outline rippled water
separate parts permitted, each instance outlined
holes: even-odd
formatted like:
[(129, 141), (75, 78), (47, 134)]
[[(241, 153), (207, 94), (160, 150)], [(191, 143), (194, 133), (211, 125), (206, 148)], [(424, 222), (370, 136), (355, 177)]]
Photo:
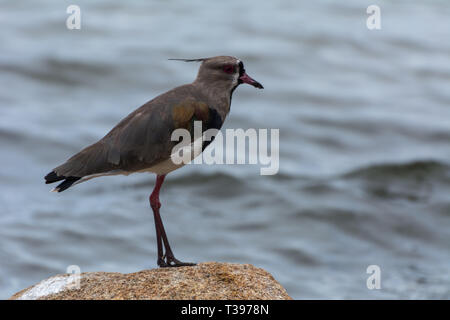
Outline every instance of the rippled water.
[[(236, 55), (245, 62), (247, 71), (267, 88), (261, 92), (247, 85), (236, 90), (226, 128), (280, 128), (280, 173), (274, 176), (260, 176), (256, 166), (187, 166), (169, 176), (162, 192), (162, 216), (176, 255), (182, 260), (251, 263), (270, 271), (294, 298), (425, 298), (450, 299), (450, 40), (450, 4), (446, 1), (380, 1), (383, 29), (371, 32), (365, 27), (367, 2), (355, 1), (282, 1), (278, 2), (232, 1), (214, 4), (197, 1), (90, 1), (76, 1), (82, 11), (82, 30), (68, 31), (65, 26), (67, 4), (50, 1), (2, 1), (0, 13), (0, 150), (0, 293), (2, 298), (75, 264), (83, 271), (108, 271), (131, 272), (156, 266), (156, 249), (153, 220), (147, 201), (155, 177), (145, 174), (95, 179), (60, 194), (48, 193), (49, 186), (43, 184), (43, 175), (73, 154), (103, 136), (119, 120), (152, 97), (175, 86), (192, 81), (199, 65), (170, 61), (166, 58), (192, 58), (222, 54)], [(381, 267), (381, 290), (366, 289), (366, 267), (373, 264)]]

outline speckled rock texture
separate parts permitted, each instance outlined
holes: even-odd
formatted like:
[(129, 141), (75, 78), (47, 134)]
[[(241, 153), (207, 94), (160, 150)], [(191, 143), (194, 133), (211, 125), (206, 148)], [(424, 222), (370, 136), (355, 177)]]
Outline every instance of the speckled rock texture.
[(106, 300), (113, 299), (122, 300), (149, 299), (153, 300), (166, 299), (218, 299), (223, 300), (234, 299), (238, 300), (245, 299), (255, 299), (262, 300), (273, 299), (280, 300), (291, 299), (283, 287), (266, 271), (249, 264), (239, 264), (208, 262), (194, 266), (173, 268), (163, 268), (148, 270), (127, 274), (103, 272), (97, 272), (81, 273), (79, 278), (72, 274), (67, 274), (54, 276), (15, 294), (10, 299), (69, 300)]

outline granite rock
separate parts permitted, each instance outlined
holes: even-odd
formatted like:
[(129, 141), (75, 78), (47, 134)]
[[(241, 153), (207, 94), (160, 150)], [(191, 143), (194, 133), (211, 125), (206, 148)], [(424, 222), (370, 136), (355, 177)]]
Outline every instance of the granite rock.
[(49, 300), (72, 299), (80, 300), (131, 299), (218, 299), (223, 300), (234, 299), (238, 300), (245, 299), (256, 299), (260, 300), (273, 299), (291, 299), (284, 288), (266, 271), (249, 264), (239, 264), (208, 262), (194, 266), (173, 268), (161, 268), (142, 271), (128, 274), (105, 272), (89, 272), (78, 275), (70, 274), (57, 275), (44, 280), (37, 284), (15, 294), (9, 299), (36, 299)]

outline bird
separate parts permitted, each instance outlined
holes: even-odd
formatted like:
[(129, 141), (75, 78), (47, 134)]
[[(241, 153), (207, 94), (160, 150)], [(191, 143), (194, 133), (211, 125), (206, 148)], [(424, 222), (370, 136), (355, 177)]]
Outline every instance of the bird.
[[(62, 192), (84, 181), (102, 176), (148, 172), (156, 174), (156, 182), (149, 198), (150, 206), (153, 212), (157, 244), (157, 266), (162, 267), (175, 267), (196, 265), (194, 263), (181, 261), (176, 259), (170, 246), (160, 213), (161, 203), (159, 197), (160, 191), (167, 174), (183, 166), (184, 163), (174, 163), (172, 157), (177, 141), (171, 141), (171, 135), (175, 129), (185, 129), (192, 133), (194, 121), (201, 121), (203, 131), (210, 129), (220, 129), (230, 110), (233, 92), (241, 84), (248, 84), (256, 88), (263, 89), (263, 85), (247, 74), (242, 61), (234, 56), (216, 56), (207, 58), (191, 59), (169, 59), (188, 62), (200, 62), (197, 78), (191, 83), (179, 86), (156, 97), (132, 112), (122, 120), (100, 140), (78, 152), (45, 176), (45, 184), (60, 182), (52, 191)], [(200, 154), (213, 139), (202, 142)], [(190, 147), (195, 143), (191, 141)]]

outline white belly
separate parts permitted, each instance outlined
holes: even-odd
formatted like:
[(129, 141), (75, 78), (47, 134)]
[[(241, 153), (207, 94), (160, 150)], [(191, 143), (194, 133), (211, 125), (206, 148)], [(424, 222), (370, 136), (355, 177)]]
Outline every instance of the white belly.
[[(189, 159), (191, 161), (199, 155), (200, 155), (202, 151), (203, 139), (199, 138), (192, 143), (186, 146), (181, 147), (177, 149), (172, 153), (170, 158), (159, 163), (147, 169), (142, 170), (138, 172), (152, 172), (160, 175), (168, 173), (182, 167), (183, 166), (188, 163)], [(180, 156), (180, 153), (183, 154), (183, 157)], [(183, 159), (185, 160), (183, 163)]]

